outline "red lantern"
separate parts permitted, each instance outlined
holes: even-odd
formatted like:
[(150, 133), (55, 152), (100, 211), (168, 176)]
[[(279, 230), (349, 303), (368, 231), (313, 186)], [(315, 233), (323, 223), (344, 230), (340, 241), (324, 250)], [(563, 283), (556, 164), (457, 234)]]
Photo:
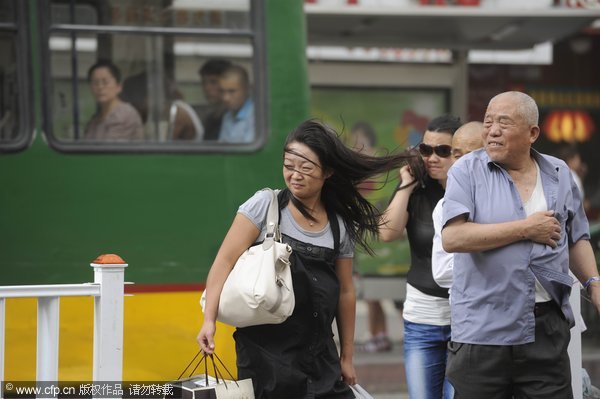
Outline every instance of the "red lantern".
[(542, 131), (551, 142), (584, 142), (590, 139), (595, 127), (592, 119), (587, 112), (578, 110), (562, 110), (549, 113), (545, 119), (542, 127)]

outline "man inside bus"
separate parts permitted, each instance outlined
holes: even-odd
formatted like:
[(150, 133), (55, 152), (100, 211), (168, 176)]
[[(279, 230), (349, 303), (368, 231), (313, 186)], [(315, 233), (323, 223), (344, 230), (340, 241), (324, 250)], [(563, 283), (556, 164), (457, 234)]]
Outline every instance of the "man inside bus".
[(250, 95), (250, 85), (247, 71), (241, 66), (237, 65), (233, 65), (224, 71), (219, 81), (221, 92), (222, 100), (227, 110), (223, 117), (219, 137), (219, 141), (225, 143), (249, 143), (253, 141), (255, 136), (254, 127), (254, 110), (253, 101)]
[(202, 88), (206, 104), (194, 107), (195, 111), (199, 115), (204, 127), (204, 136), (203, 140), (218, 140), (223, 116), (226, 110), (222, 100), (221, 91), (219, 80), (224, 71), (228, 69), (232, 64), (229, 60), (221, 59), (210, 59), (201, 66), (198, 72), (200, 76)]

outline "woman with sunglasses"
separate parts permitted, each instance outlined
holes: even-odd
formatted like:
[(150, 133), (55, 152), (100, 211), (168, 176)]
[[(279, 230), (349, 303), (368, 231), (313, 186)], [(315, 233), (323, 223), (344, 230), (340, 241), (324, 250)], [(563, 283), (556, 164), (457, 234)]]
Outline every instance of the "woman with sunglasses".
[(445, 379), (445, 370), (447, 354), (447, 343), (450, 339), (450, 310), (447, 290), (438, 286), (433, 279), (431, 261), (434, 230), (432, 215), (434, 207), (444, 194), (448, 170), (452, 164), (451, 151), (452, 136), (461, 125), (460, 119), (452, 116), (440, 116), (430, 121), (421, 144), (417, 147), (423, 161), (425, 173), (420, 170), (422, 165), (415, 163), (401, 167), (399, 172), (401, 181), (382, 219), (379, 234), (382, 240), (388, 242), (401, 238), (406, 228), (411, 254), (411, 263), (407, 278), (406, 296), (403, 315), (404, 323), (404, 350), (406, 375), (408, 391), (411, 398), (430, 399), (453, 398), (453, 388)]

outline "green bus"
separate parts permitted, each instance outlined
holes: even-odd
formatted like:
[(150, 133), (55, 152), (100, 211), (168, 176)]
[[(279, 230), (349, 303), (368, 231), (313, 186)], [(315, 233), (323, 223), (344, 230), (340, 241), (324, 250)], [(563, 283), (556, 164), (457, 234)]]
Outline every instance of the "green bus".
[[(282, 147), (286, 134), (309, 115), (309, 90), (305, 52), (305, 23), (302, 2), (260, 1), (187, 1), (171, 0), (1, 1), (0, 6), (0, 179), (0, 285), (83, 283), (94, 279), (89, 263), (99, 254), (116, 253), (127, 262), (126, 280), (132, 282), (125, 305), (124, 380), (173, 380), (198, 349), (195, 339), (203, 318), (198, 302), (208, 270), (238, 206), (261, 187), (282, 187)], [(255, 119), (253, 140), (243, 143), (173, 138), (174, 114), (189, 107), (175, 108), (173, 104), (206, 105), (198, 70), (210, 59), (224, 59), (247, 70)], [(122, 72), (121, 96), (135, 107), (143, 123), (143, 140), (87, 139), (85, 129), (98, 110), (86, 74), (96, 60), (110, 60)], [(64, 298), (61, 302), (59, 380), (91, 380), (92, 298)], [(5, 380), (35, 380), (35, 300), (7, 300), (6, 311)], [(219, 334), (224, 359), (233, 363), (232, 336), (224, 325)]]

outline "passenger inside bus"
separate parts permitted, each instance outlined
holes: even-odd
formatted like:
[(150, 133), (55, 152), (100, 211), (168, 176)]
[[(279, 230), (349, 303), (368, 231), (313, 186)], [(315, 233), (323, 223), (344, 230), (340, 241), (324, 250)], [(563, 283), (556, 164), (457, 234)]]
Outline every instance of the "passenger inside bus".
[(219, 80), (224, 71), (228, 69), (232, 64), (229, 60), (221, 59), (210, 59), (201, 66), (198, 72), (200, 76), (202, 89), (206, 103), (193, 107), (200, 118), (204, 127), (204, 140), (218, 140), (223, 116), (226, 110), (222, 98)]
[(110, 61), (106, 60), (99, 60), (88, 70), (88, 80), (93, 95), (97, 103), (97, 111), (86, 125), (84, 139), (89, 140), (123, 141), (140, 140), (144, 138), (143, 124), (139, 114), (132, 105), (121, 100), (119, 96), (122, 90), (120, 69)]
[(247, 71), (241, 65), (231, 65), (222, 75), (219, 81), (221, 90), (222, 100), (227, 110), (223, 117), (219, 138), (219, 142), (230, 143), (249, 143), (253, 141), (255, 136), (254, 125), (254, 108), (253, 101), (250, 95), (250, 85)]
[(146, 132), (146, 137), (151, 140), (191, 140), (198, 141), (203, 139), (204, 129), (200, 120), (191, 106), (183, 100), (183, 96), (174, 83), (169, 78), (153, 74), (149, 75), (144, 71), (126, 79), (123, 85), (123, 99), (130, 102), (138, 111), (141, 116)]

